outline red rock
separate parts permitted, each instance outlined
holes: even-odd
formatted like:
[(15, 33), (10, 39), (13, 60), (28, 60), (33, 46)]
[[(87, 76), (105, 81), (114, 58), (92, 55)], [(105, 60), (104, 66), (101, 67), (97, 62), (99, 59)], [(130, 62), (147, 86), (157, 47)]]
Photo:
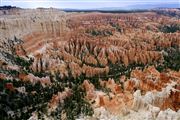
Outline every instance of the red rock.
[(11, 91), (15, 90), (14, 89), (14, 87), (12, 83), (6, 83), (5, 86), (5, 88), (10, 90)]

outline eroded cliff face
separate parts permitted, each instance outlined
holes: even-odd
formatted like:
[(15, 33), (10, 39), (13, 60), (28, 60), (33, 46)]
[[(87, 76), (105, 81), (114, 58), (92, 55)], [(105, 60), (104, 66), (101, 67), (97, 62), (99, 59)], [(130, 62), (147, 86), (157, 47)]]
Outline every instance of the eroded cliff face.
[[(6, 96), (7, 100), (4, 100), (4, 104), (8, 103), (7, 109), (0, 108), (3, 112), (3, 115), (10, 119), (23, 118), (37, 119), (39, 114), (42, 118), (51, 119), (73, 119), (77, 118), (84, 119), (128, 119), (152, 119), (168, 119), (176, 120), (180, 119), (179, 113), (180, 93), (180, 75), (179, 71), (180, 63), (179, 64), (180, 54), (180, 21), (174, 17), (163, 15), (159, 15), (155, 12), (113, 14), (109, 13), (66, 13), (56, 9), (41, 9), (31, 10), (16, 9), (12, 10), (6, 10), (6, 15), (3, 10), (0, 13), (0, 64), (1, 94)], [(20, 101), (27, 101), (27, 104), (19, 105)], [(28, 112), (22, 114), (18, 111), (23, 109)], [(16, 96), (11, 96), (12, 92)], [(31, 102), (30, 98), (33, 98)]]
[(25, 44), (26, 42), (25, 48), (27, 49), (31, 49), (28, 47), (35, 47), (35, 45), (38, 46), (38, 44), (41, 45), (47, 42), (52, 40), (54, 38), (58, 39), (56, 38), (60, 37), (63, 32), (66, 32), (66, 15), (65, 13), (55, 9), (50, 9), (22, 10), (17, 9), (10, 11), (6, 10), (7, 14), (5, 15), (1, 15), (0, 20), (0, 31), (1, 47), (2, 45), (3, 49), (7, 49), (3, 46), (3, 42), (9, 40), (7, 39), (11, 39), (14, 40), (15, 38), (22, 39)]

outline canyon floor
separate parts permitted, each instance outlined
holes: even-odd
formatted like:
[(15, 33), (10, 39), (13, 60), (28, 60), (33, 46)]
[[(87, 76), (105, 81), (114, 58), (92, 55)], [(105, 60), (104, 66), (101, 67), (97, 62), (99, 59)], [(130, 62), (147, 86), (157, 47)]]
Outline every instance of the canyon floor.
[(3, 120), (36, 120), (40, 119), (51, 120), (142, 120), (180, 120), (180, 18), (180, 9), (160, 9), (144, 11), (134, 11), (114, 13), (88, 12), (65, 12), (58, 9), (45, 9), (41, 8), (37, 9), (28, 9), (13, 8), (9, 9), (1, 9), (0, 12), (0, 119)]

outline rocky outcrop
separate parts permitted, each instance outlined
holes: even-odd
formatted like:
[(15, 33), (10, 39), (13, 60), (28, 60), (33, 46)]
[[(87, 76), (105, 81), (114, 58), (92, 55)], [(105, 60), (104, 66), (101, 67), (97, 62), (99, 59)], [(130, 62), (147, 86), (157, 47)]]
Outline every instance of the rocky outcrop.
[(31, 74), (25, 75), (27, 74), (19, 74), (18, 78), (19, 76), (19, 80), (20, 79), (25, 82), (26, 81), (27, 83), (27, 81), (34, 85), (39, 82), (43, 87), (50, 86), (52, 84), (49, 77), (48, 76), (40, 78), (41, 77), (34, 76), (34, 75), (30, 73)]
[(0, 19), (0, 40), (1, 38), (0, 45), (4, 44), (3, 43), (3, 41), (7, 41), (9, 39), (14, 39), (14, 37), (15, 37), (24, 41), (24, 45), (25, 50), (30, 50), (31, 52), (31, 49), (36, 48), (41, 46), (42, 47), (47, 41), (51, 41), (52, 39), (50, 38), (53, 38), (61, 36), (62, 33), (66, 31), (65, 22), (66, 16), (64, 12), (54, 9), (39, 9), (35, 10), (19, 10), (17, 11), (17, 15), (13, 15), (9, 14), (1, 16)]
[[(178, 114), (177, 110), (178, 111), (180, 107), (178, 104), (180, 101), (179, 95), (180, 93), (179, 89), (180, 90), (177, 86), (177, 82), (179, 81), (179, 78), (173, 76), (179, 74), (179, 72), (176, 72), (172, 71), (165, 74), (166, 73), (160, 73), (152, 66), (151, 66), (142, 71), (143, 70), (136, 70), (132, 71), (130, 79), (126, 79), (126, 82), (122, 84), (123, 85), (122, 87), (121, 84), (114, 83), (116, 82), (112, 79), (107, 80), (109, 81), (100, 81), (100, 85), (102, 86), (104, 90), (102, 91), (96, 91), (93, 84), (92, 84), (86, 80), (82, 85), (86, 91), (87, 95), (85, 96), (91, 101), (96, 101), (92, 103), (94, 107), (96, 107), (100, 106), (106, 108), (106, 110), (110, 112), (111, 114), (122, 115), (126, 118), (132, 114), (136, 115), (143, 111), (146, 116), (143, 117), (151, 117), (147, 119), (158, 119), (163, 118), (166, 116), (164, 112), (164, 111), (168, 111), (173, 113), (172, 114)], [(179, 118), (178, 115), (174, 116), (171, 116), (172, 118), (177, 120)], [(152, 81), (151, 85), (148, 81)], [(154, 87), (157, 85), (159, 87)], [(139, 119), (141, 118), (137, 118), (137, 120)], [(150, 113), (148, 112), (151, 111)]]
[(62, 104), (64, 99), (66, 99), (66, 98), (71, 96), (72, 95), (72, 91), (70, 89), (66, 88), (65, 91), (61, 92), (58, 92), (57, 95), (53, 95), (51, 101), (49, 103), (48, 108), (49, 106), (48, 110), (48, 114), (49, 114), (54, 111), (55, 111), (55, 110), (58, 106), (58, 104)]

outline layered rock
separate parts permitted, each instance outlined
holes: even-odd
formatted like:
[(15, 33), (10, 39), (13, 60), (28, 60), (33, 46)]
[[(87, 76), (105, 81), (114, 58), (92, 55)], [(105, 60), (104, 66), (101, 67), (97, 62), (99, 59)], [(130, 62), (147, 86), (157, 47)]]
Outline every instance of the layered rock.
[[(0, 29), (1, 43), (2, 46), (3, 42), (3, 41), (7, 41), (9, 39), (14, 39), (14, 37), (21, 39), (24, 41), (24, 45), (23, 45), (26, 50), (30, 50), (31, 52), (32, 47), (36, 48), (43, 45), (48, 41), (51, 41), (53, 37), (54, 38), (61, 36), (65, 30), (65, 21), (66, 17), (64, 13), (58, 10), (54, 9), (45, 10), (47, 9), (40, 9), (36, 10), (17, 10), (18, 18), (17, 15), (13, 15), (9, 14), (1, 16), (0, 19), (0, 25), (1, 31)], [(36, 40), (36, 45), (35, 43)]]
[[(175, 115), (176, 113), (176, 116), (168, 116), (172, 119), (176, 119), (175, 120), (179, 119), (178, 112), (178, 111), (180, 107), (178, 104), (180, 101), (179, 95), (180, 93), (178, 85), (179, 78), (173, 76), (179, 74), (179, 72), (171, 72), (164, 74), (166, 73), (160, 73), (152, 66), (147, 68), (143, 71), (139, 70), (134, 70), (131, 74), (131, 78), (126, 80), (126, 81), (121, 88), (120, 84), (115, 83), (113, 79), (109, 79), (108, 81), (100, 81), (100, 85), (106, 90), (104, 91), (96, 91), (93, 85), (87, 81), (84, 81), (83, 85), (82, 85), (85, 89), (87, 94), (87, 98), (91, 101), (96, 101), (92, 103), (94, 107), (103, 107), (112, 114), (121, 115), (125, 116), (122, 118), (126, 118), (130, 117), (129, 120), (133, 115), (137, 115), (139, 114), (143, 117), (147, 118), (148, 119), (156, 119), (165, 118), (166, 114), (165, 111), (169, 111), (170, 113)], [(143, 112), (143, 113), (147, 115), (145, 116), (139, 113)], [(150, 84), (148, 83), (151, 81), (155, 81)], [(158, 88), (154, 86), (156, 86), (157, 84)], [(135, 86), (139, 86), (140, 87), (135, 87)], [(137, 120), (141, 119), (137, 118)], [(154, 82), (157, 81), (159, 82)]]

